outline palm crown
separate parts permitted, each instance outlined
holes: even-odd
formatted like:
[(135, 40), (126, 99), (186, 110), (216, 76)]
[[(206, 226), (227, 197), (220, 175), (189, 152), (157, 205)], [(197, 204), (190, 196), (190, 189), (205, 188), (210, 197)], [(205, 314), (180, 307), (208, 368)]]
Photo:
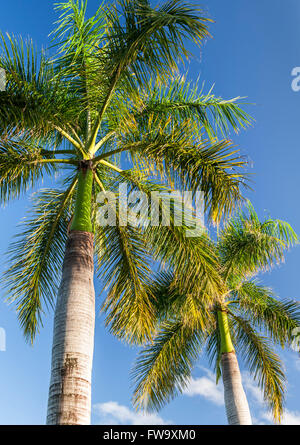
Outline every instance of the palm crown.
[[(145, 179), (158, 172), (168, 187), (186, 184), (193, 190), (203, 189), (206, 209), (212, 221), (219, 221), (222, 215), (228, 214), (241, 198), (240, 186), (245, 182), (245, 176), (239, 171), (246, 163), (226, 139), (219, 142), (215, 139), (219, 130), (226, 136), (230, 127), (235, 130), (248, 124), (250, 120), (235, 100), (224, 100), (186, 83), (176, 76), (177, 64), (182, 54), (186, 55), (184, 39), (189, 38), (200, 44), (208, 35), (208, 20), (202, 17), (201, 11), (173, 0), (154, 10), (146, 0), (135, 1), (123, 0), (109, 8), (102, 5), (93, 17), (85, 19), (87, 2), (70, 0), (57, 5), (60, 16), (53, 34), (54, 43), (51, 57), (45, 51), (38, 55), (32, 42), (9, 36), (1, 38), (0, 67), (6, 70), (7, 84), (6, 91), (0, 93), (0, 189), (2, 203), (18, 197), (46, 175), (53, 180), (59, 174), (62, 187), (44, 190), (35, 195), (33, 208), (10, 252), (11, 266), (4, 277), (11, 300), (16, 303), (20, 321), (26, 336), (33, 339), (40, 324), (44, 305), (53, 306), (69, 223), (73, 215), (72, 228), (95, 232), (95, 246), (99, 274), (110, 287), (104, 307), (108, 313), (107, 321), (114, 333), (138, 341), (148, 338), (153, 327), (155, 311), (153, 301), (148, 292), (151, 268), (151, 255), (163, 261), (171, 261), (174, 267), (185, 267), (187, 280), (189, 276), (185, 253), (189, 252), (192, 266), (197, 268), (199, 275), (206, 276), (207, 294), (220, 290), (220, 283), (208, 238), (204, 234), (198, 242), (185, 240), (183, 227), (150, 227), (145, 231), (131, 226), (99, 227), (96, 222), (96, 197), (99, 191), (115, 190), (118, 182), (127, 180), (131, 188), (149, 192), (159, 189), (158, 183)], [(84, 199), (79, 192), (82, 179), (81, 170), (88, 167), (91, 171), (89, 200), (80, 218), (76, 218), (76, 205)], [(129, 169), (121, 169), (125, 151), (128, 155)], [(165, 82), (171, 70), (174, 74), (172, 82)]]
[(134, 403), (143, 408), (157, 409), (170, 400), (188, 384), (192, 369), (200, 354), (204, 349), (214, 367), (218, 381), (221, 374), (220, 362), (222, 353), (236, 350), (243, 360), (263, 392), (265, 400), (273, 413), (275, 420), (280, 420), (284, 403), (284, 388), (285, 378), (281, 362), (271, 344), (278, 344), (282, 347), (290, 345), (293, 339), (293, 330), (300, 325), (299, 304), (291, 300), (278, 300), (271, 289), (260, 284), (256, 278), (257, 274), (272, 267), (276, 262), (284, 261), (284, 250), (299, 240), (291, 227), (285, 222), (269, 218), (261, 222), (249, 202), (246, 212), (240, 211), (228, 222), (220, 233), (215, 248), (224, 287), (222, 293), (216, 296), (214, 304), (207, 304), (202, 297), (201, 286), (185, 289), (178, 285), (173, 273), (162, 273), (153, 284), (153, 291), (157, 298), (157, 309), (160, 321), (160, 328), (153, 343), (140, 353), (133, 372), (133, 377), (137, 384), (134, 396)]

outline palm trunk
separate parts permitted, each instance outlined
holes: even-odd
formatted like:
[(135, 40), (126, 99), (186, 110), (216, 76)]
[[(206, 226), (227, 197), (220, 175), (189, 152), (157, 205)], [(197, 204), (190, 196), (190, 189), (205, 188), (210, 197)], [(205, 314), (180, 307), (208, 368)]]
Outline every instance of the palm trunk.
[(218, 323), (221, 339), (221, 360), (222, 374), (224, 389), (224, 396), (226, 412), (229, 425), (252, 425), (251, 417), (248, 402), (244, 391), (239, 367), (237, 359), (231, 339), (228, 323), (228, 317), (226, 312), (220, 310), (218, 313)]
[[(91, 232), (90, 215), (92, 180), (92, 171), (80, 173), (75, 212), (70, 234), (66, 246), (61, 283), (59, 288), (54, 320), (54, 329), (52, 353), (52, 364), (48, 403), (47, 424), (72, 425), (82, 425), (90, 423), (91, 404), (91, 381), (94, 338), (95, 308), (95, 296), (93, 280), (94, 267), (93, 262), (93, 236)], [(88, 228), (84, 231), (84, 227)]]

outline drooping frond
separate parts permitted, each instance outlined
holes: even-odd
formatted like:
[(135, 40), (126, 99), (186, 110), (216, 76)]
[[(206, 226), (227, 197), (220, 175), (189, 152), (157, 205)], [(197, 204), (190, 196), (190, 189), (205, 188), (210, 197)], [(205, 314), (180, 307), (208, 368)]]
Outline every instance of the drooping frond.
[(139, 230), (129, 225), (125, 227), (119, 225), (118, 220), (115, 226), (98, 227), (96, 237), (96, 245), (99, 268), (99, 275), (105, 283), (108, 293), (103, 305), (103, 310), (107, 313), (106, 324), (115, 335), (134, 343), (141, 343), (152, 337), (155, 324), (155, 316), (153, 300), (149, 294), (149, 286), (151, 270), (151, 262), (149, 251)]
[(104, 50), (107, 55), (107, 69), (115, 80), (125, 76), (130, 84), (132, 77), (142, 85), (151, 75), (162, 76), (171, 69), (176, 69), (178, 60), (187, 55), (184, 40), (188, 39), (192, 40), (197, 44), (201, 44), (205, 38), (209, 36), (208, 27), (210, 20), (204, 17), (202, 11), (194, 6), (187, 3), (183, 4), (177, 0), (171, 0), (159, 7), (153, 9), (148, 0), (137, 1), (119, 0), (115, 9), (111, 8), (107, 13), (108, 28), (107, 45)]
[(286, 344), (291, 344), (294, 338), (293, 334), (293, 330), (300, 327), (300, 307), (298, 302), (291, 300), (279, 300), (274, 297), (273, 291), (269, 288), (261, 285), (254, 281), (246, 281), (237, 289), (236, 294), (239, 306), (246, 316), (250, 316), (254, 325), (265, 330), (275, 343), (279, 343), (282, 347)]
[(32, 41), (7, 35), (6, 39), (0, 32), (0, 68), (5, 70), (7, 82), (5, 91), (0, 92), (0, 128), (1, 132), (9, 127), (22, 131), (30, 131), (32, 137), (39, 138), (55, 147), (61, 143), (66, 134), (68, 136), (67, 141), (79, 145), (79, 138), (75, 131), (79, 129), (81, 112), (78, 94), (71, 90), (69, 85), (62, 82), (61, 78), (55, 77), (53, 64), (47, 58), (45, 52), (38, 53)]
[(280, 422), (283, 411), (284, 403), (285, 377), (282, 364), (278, 356), (271, 347), (270, 342), (267, 338), (260, 335), (254, 330), (250, 322), (246, 319), (237, 315), (230, 313), (235, 322), (238, 351), (242, 356), (250, 372), (261, 389), (263, 393), (264, 399), (271, 411), (275, 420)]
[(204, 201), (204, 209), (207, 213), (208, 218), (212, 221), (218, 223), (223, 216), (228, 216), (232, 211), (236, 204), (242, 200), (241, 187), (245, 185), (245, 175), (238, 170), (245, 166), (245, 162), (232, 147), (230, 141), (224, 141), (213, 144), (200, 144), (192, 145), (186, 141), (184, 128), (182, 133), (177, 140), (168, 142), (158, 139), (156, 146), (149, 145), (141, 154), (154, 162), (158, 170), (178, 183), (180, 183), (189, 190), (202, 192)]
[(172, 399), (187, 386), (191, 373), (192, 368), (200, 352), (205, 336), (205, 335), (200, 329), (196, 330), (191, 329), (180, 321), (168, 321), (162, 325), (161, 330), (153, 341), (153, 343), (141, 351), (135, 364), (132, 374), (133, 379), (136, 385), (133, 398), (133, 403), (138, 407), (147, 411), (158, 410)]
[(211, 366), (212, 366), (216, 377), (216, 383), (217, 385), (221, 376), (221, 343), (220, 332), (219, 330), (216, 326), (215, 328), (211, 333), (206, 343), (206, 353), (208, 357), (210, 367)]
[(151, 293), (154, 297), (154, 303), (156, 311), (156, 316), (159, 323), (170, 320), (175, 318), (181, 320), (185, 326), (188, 326), (192, 329), (200, 329), (204, 332), (211, 320), (211, 314), (209, 302), (211, 296), (206, 294), (203, 292), (201, 280), (199, 280), (199, 288), (193, 287), (194, 292), (190, 292), (187, 290), (182, 291), (182, 285), (178, 279), (178, 277), (169, 271), (166, 272), (161, 272), (155, 276), (151, 285)]
[(42, 323), (43, 306), (52, 306), (55, 298), (62, 266), (65, 244), (67, 237), (67, 227), (70, 217), (69, 209), (76, 182), (76, 178), (66, 191), (50, 190), (44, 190), (36, 195), (34, 199), (33, 213), (22, 223), (22, 231), (17, 235), (17, 239), (11, 246), (9, 250), (10, 267), (4, 274), (3, 282), (7, 289), (8, 301), (15, 305), (20, 323), (26, 338), (32, 342)]
[(46, 174), (55, 172), (55, 164), (41, 161), (51, 159), (51, 154), (42, 154), (41, 148), (32, 141), (29, 134), (23, 134), (5, 133), (0, 138), (0, 198), (2, 203), (6, 203), (10, 199), (19, 197), (22, 193), (26, 191), (35, 184), (37, 180), (41, 179)]
[(261, 270), (268, 270), (275, 264), (284, 261), (284, 251), (294, 244), (298, 242), (298, 237), (288, 223), (280, 220), (267, 219), (263, 222), (260, 221), (256, 213), (248, 201), (247, 212), (239, 211), (235, 217), (230, 220), (220, 234), (218, 247), (225, 272), (225, 277), (233, 280), (251, 276)]
[(143, 228), (143, 237), (146, 243), (151, 249), (151, 253), (154, 259), (163, 265), (171, 267), (176, 280), (177, 287), (183, 286), (186, 293), (196, 293), (198, 298), (207, 300), (214, 299), (216, 294), (222, 289), (221, 279), (218, 273), (217, 259), (213, 244), (204, 229), (203, 224), (193, 213), (193, 209), (188, 209), (187, 205), (183, 209), (183, 195), (173, 192), (150, 181), (143, 180), (130, 173), (120, 175), (128, 180), (132, 190), (137, 190), (143, 193), (150, 210), (147, 215), (147, 223)]

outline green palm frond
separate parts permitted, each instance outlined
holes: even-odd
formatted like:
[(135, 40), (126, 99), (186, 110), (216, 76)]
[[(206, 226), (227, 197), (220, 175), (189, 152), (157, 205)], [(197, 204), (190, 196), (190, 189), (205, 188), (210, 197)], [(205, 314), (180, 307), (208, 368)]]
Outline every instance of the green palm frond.
[(212, 89), (207, 93), (203, 93), (203, 85), (200, 89), (198, 82), (194, 84), (187, 80), (185, 76), (172, 78), (168, 85), (157, 82), (150, 81), (145, 90), (141, 92), (141, 96), (139, 101), (134, 97), (135, 103), (137, 102), (142, 110), (134, 114), (135, 119), (140, 120), (147, 119), (150, 115), (159, 116), (161, 120), (164, 118), (175, 119), (179, 122), (191, 121), (195, 122), (194, 130), (201, 136), (203, 128), (210, 138), (214, 139), (220, 131), (225, 138), (232, 128), (236, 133), (241, 128), (245, 128), (252, 123), (252, 118), (240, 108), (239, 103), (240, 97), (227, 100), (217, 97), (213, 94)]
[(134, 125), (132, 134), (127, 134), (119, 141), (116, 149), (107, 153), (103, 153), (96, 158), (97, 163), (113, 154), (124, 151), (128, 152), (133, 165), (143, 165), (153, 174), (159, 173), (163, 181), (167, 181), (170, 188), (174, 188), (190, 190), (194, 193), (202, 191), (208, 219), (218, 223), (223, 216), (228, 216), (243, 198), (241, 189), (248, 186), (247, 181), (247, 176), (244, 172), (247, 162), (232, 145), (231, 141), (224, 141), (212, 143), (206, 142), (199, 142), (192, 140), (189, 121), (181, 128), (161, 122), (157, 119), (148, 119), (147, 128), (142, 129)]
[(204, 332), (208, 325), (208, 322), (211, 318), (211, 312), (208, 303), (211, 296), (204, 293), (202, 287), (201, 279), (199, 279), (199, 285), (197, 291), (188, 293), (185, 289), (182, 293), (182, 286), (177, 276), (169, 271), (165, 272), (163, 271), (156, 275), (150, 287), (151, 293), (155, 297), (154, 304), (155, 305), (158, 323), (175, 318), (180, 319), (186, 327), (187, 325), (192, 329), (200, 329)]
[(44, 142), (48, 142), (54, 147), (62, 143), (63, 139), (61, 129), (69, 133), (79, 129), (81, 113), (82, 112), (78, 98), (78, 94), (71, 90), (68, 85), (55, 75), (53, 63), (48, 59), (45, 52), (38, 53), (32, 41), (24, 41), (21, 37), (17, 38), (8, 34), (6, 37), (0, 33), (0, 67), (5, 70), (7, 81), (6, 90), (0, 93), (0, 130), (11, 127), (21, 131), (26, 131), (30, 130), (32, 137), (43, 138)]
[(271, 347), (270, 342), (267, 338), (260, 335), (254, 330), (250, 322), (246, 319), (236, 315), (231, 312), (230, 314), (234, 320), (236, 327), (236, 339), (239, 351), (258, 385), (261, 389), (264, 395), (264, 399), (268, 405), (273, 415), (275, 421), (280, 422), (283, 411), (284, 403), (285, 377), (282, 363), (277, 355)]
[[(214, 372), (216, 376), (216, 383), (217, 385), (221, 376), (221, 341), (220, 332), (215, 323), (215, 329), (212, 330), (211, 334), (210, 334), (206, 344), (206, 353), (208, 357), (209, 365), (213, 367)], [(215, 318), (216, 320), (216, 315)]]
[[(102, 3), (95, 14), (90, 18), (86, 18), (87, 1), (81, 2), (71, 0), (57, 4), (55, 9), (61, 13), (56, 23), (56, 27), (52, 34), (54, 42), (59, 42), (55, 45), (57, 48), (57, 55), (53, 59), (55, 69), (56, 77), (67, 83), (70, 89), (78, 98), (81, 115), (85, 115), (88, 111), (88, 121), (81, 123), (86, 127), (86, 123), (90, 126), (97, 110), (101, 106), (107, 86), (108, 79), (103, 74), (103, 66), (106, 61), (104, 57), (101, 58), (101, 52), (100, 47), (103, 45), (105, 30), (107, 26), (106, 19), (106, 9)], [(84, 128), (89, 131), (90, 128)]]
[[(115, 9), (110, 9), (107, 13), (108, 30), (107, 45), (104, 49), (107, 57), (107, 72), (111, 74), (114, 82), (125, 76), (130, 85), (133, 81), (143, 85), (149, 76), (154, 75), (161, 77), (172, 69), (176, 69), (178, 60), (187, 54), (184, 43), (185, 38), (192, 40), (199, 44), (209, 36), (208, 27), (209, 19), (203, 17), (202, 11), (187, 3), (183, 4), (177, 0), (171, 0), (156, 9), (151, 8), (149, 1), (145, 0), (138, 1), (120, 0)], [(124, 24), (120, 18), (124, 18)]]
[(21, 234), (17, 235), (17, 239), (9, 248), (9, 259), (11, 265), (4, 275), (3, 282), (7, 289), (9, 303), (13, 303), (16, 307), (21, 326), (27, 339), (33, 341), (42, 321), (43, 305), (52, 306), (56, 295), (59, 278), (61, 271), (65, 245), (67, 237), (67, 226), (70, 219), (70, 205), (76, 182), (75, 178), (66, 191), (52, 190), (44, 190), (35, 195), (33, 209), (30, 213), (31, 216), (23, 221)]
[(148, 248), (139, 230), (129, 225), (123, 227), (117, 222), (116, 226), (99, 227), (96, 236), (97, 261), (99, 266), (99, 276), (105, 283), (108, 293), (103, 305), (103, 310), (107, 314), (106, 323), (115, 335), (134, 343), (141, 343), (150, 338), (154, 330), (155, 322), (155, 314), (153, 300), (149, 294), (149, 288), (151, 269), (151, 259)]
[(204, 334), (200, 329), (196, 330), (184, 325), (181, 321), (176, 321), (165, 322), (161, 327), (161, 330), (151, 345), (142, 350), (135, 364), (132, 374), (133, 379), (136, 385), (133, 398), (133, 403), (138, 407), (148, 411), (160, 409), (166, 403), (173, 399), (179, 393), (183, 391), (188, 384), (192, 368), (199, 354), (203, 341)]
[(298, 242), (298, 237), (288, 223), (283, 221), (271, 219), (267, 219), (261, 223), (251, 204), (248, 201), (247, 212), (239, 211), (235, 217), (230, 220), (220, 234), (218, 247), (225, 272), (225, 277), (234, 282), (244, 277), (246, 278), (256, 273), (260, 270), (268, 270), (274, 265), (284, 261), (284, 251)]
[(300, 308), (298, 302), (290, 300), (279, 300), (275, 298), (273, 291), (269, 288), (261, 285), (254, 281), (245, 281), (238, 289), (236, 293), (239, 306), (245, 314), (251, 316), (254, 325), (265, 330), (274, 342), (281, 344), (282, 348), (286, 344), (291, 344), (293, 340), (293, 330), (300, 327)]
[(246, 164), (245, 160), (233, 148), (229, 141), (223, 141), (212, 144), (205, 144), (203, 143), (191, 145), (190, 141), (186, 141), (185, 130), (182, 130), (182, 134), (169, 144), (162, 140), (155, 146), (148, 146), (141, 154), (154, 162), (160, 172), (170, 178), (177, 183), (182, 185), (193, 191), (202, 191), (205, 205), (205, 210), (209, 219), (214, 222), (218, 223), (222, 216), (229, 215), (232, 211), (237, 203), (242, 200), (241, 187), (246, 186), (246, 179), (245, 174), (241, 173), (240, 169), (244, 168)]
[[(191, 237), (187, 236), (188, 231), (192, 223), (201, 223), (196, 218), (192, 218), (193, 211), (189, 212), (187, 210), (183, 211), (181, 194), (179, 194), (177, 201), (176, 195), (166, 188), (152, 182), (144, 180), (130, 173), (121, 175), (131, 183), (132, 190), (136, 189), (144, 193), (148, 200), (157, 212), (159, 217), (155, 224), (151, 220), (151, 215), (148, 215), (148, 224), (143, 229), (143, 236), (145, 243), (151, 247), (151, 253), (154, 259), (161, 264), (171, 267), (176, 278), (176, 283), (179, 288), (181, 282), (186, 292), (189, 293), (193, 290), (197, 289), (198, 299), (213, 299), (215, 294), (220, 292), (222, 286), (220, 277), (217, 270), (218, 269), (217, 258), (213, 244), (202, 226), (202, 230), (198, 232), (196, 237)], [(169, 202), (164, 200), (164, 198), (170, 199), (170, 195), (174, 197), (169, 206)], [(180, 224), (176, 221), (176, 217), (180, 220)], [(168, 221), (167, 225), (164, 221)]]
[(8, 132), (0, 137), (0, 199), (3, 204), (13, 198), (19, 197), (22, 193), (26, 191), (31, 187), (46, 174), (53, 173), (56, 169), (53, 163), (42, 162), (51, 159), (51, 154), (42, 153), (41, 148), (30, 138), (30, 134), (16, 134), (12, 132)]
[(200, 11), (189, 5), (180, 5), (177, 0), (173, 0), (157, 9), (151, 8), (148, 1), (135, 1), (122, 0), (115, 6), (108, 8), (102, 4), (94, 16), (89, 19), (85, 18), (87, 3), (75, 0), (71, 0), (56, 5), (61, 14), (53, 32), (54, 40), (58, 42), (58, 57), (53, 59), (54, 69), (58, 79), (67, 81), (71, 92), (77, 93), (77, 101), (82, 111), (77, 115), (86, 118), (85, 124), (81, 122), (81, 130), (84, 126), (89, 137), (88, 146), (93, 145), (99, 130), (105, 128), (102, 122), (120, 88), (125, 95), (138, 89), (151, 74), (166, 73), (171, 67), (175, 68), (180, 55), (185, 53), (183, 41), (187, 37), (199, 44), (208, 35), (207, 26), (208, 19), (198, 15)]

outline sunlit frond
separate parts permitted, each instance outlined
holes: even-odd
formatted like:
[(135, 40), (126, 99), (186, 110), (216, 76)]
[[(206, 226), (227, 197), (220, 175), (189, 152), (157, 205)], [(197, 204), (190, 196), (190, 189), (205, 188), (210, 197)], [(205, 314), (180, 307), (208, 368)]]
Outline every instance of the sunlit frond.
[(225, 226), (220, 235), (218, 247), (224, 268), (226, 277), (234, 281), (243, 277), (248, 277), (256, 273), (260, 270), (267, 270), (277, 263), (284, 261), (284, 251), (298, 242), (298, 238), (291, 226), (286, 222), (269, 218), (261, 222), (250, 203), (248, 203), (246, 212), (241, 210)]
[(160, 409), (166, 403), (173, 399), (176, 395), (184, 390), (188, 384), (192, 368), (200, 352), (204, 336), (203, 332), (200, 329), (196, 330), (191, 329), (180, 321), (168, 321), (163, 324), (160, 332), (154, 340), (152, 344), (147, 347), (140, 353), (136, 362), (132, 373), (133, 379), (136, 385), (133, 398), (133, 402), (137, 407), (148, 411)]
[(210, 20), (204, 17), (202, 11), (193, 5), (175, 0), (171, 0), (156, 8), (152, 8), (148, 0), (137, 1), (119, 0), (116, 7), (111, 9), (107, 12), (108, 28), (107, 45), (105, 49), (107, 56), (107, 69), (115, 81), (121, 77), (125, 76), (130, 84), (132, 77), (142, 85), (150, 75), (155, 75), (161, 77), (172, 69), (176, 69), (178, 61), (188, 54), (183, 41), (187, 38), (200, 45), (209, 35), (208, 26)]
[(160, 172), (170, 178), (178, 184), (181, 184), (189, 190), (202, 192), (204, 200), (204, 209), (207, 213), (208, 218), (212, 221), (218, 223), (223, 216), (228, 216), (242, 199), (242, 195), (241, 188), (246, 185), (246, 179), (245, 174), (240, 171), (246, 165), (245, 161), (232, 146), (229, 141), (224, 141), (213, 144), (206, 144), (202, 143), (193, 145), (190, 141), (186, 141), (185, 133), (185, 129), (182, 129), (182, 134), (170, 141), (158, 138), (156, 145), (148, 145), (141, 154), (154, 162)]
[(291, 300), (280, 300), (276, 299), (273, 291), (269, 288), (261, 285), (254, 281), (247, 281), (237, 288), (236, 294), (238, 305), (245, 314), (252, 318), (254, 325), (265, 330), (275, 343), (279, 343), (283, 346), (292, 342), (294, 338), (293, 334), (293, 330), (300, 327), (300, 307), (298, 302)]
[(151, 259), (148, 248), (138, 228), (128, 225), (124, 227), (117, 222), (116, 226), (98, 227), (96, 237), (96, 245), (99, 268), (99, 277), (104, 281), (108, 294), (102, 307), (107, 315), (106, 323), (114, 334), (130, 342), (141, 343), (150, 338), (153, 334), (155, 323), (155, 313), (153, 303), (153, 298), (149, 293), (149, 288), (151, 269)]
[(231, 129), (236, 132), (241, 128), (246, 128), (252, 121), (251, 117), (240, 108), (240, 98), (235, 98), (227, 100), (215, 96), (211, 89), (208, 93), (204, 93), (202, 85), (201, 89), (197, 83), (193, 84), (185, 76), (179, 77), (171, 78), (166, 85), (159, 82), (149, 82), (146, 88), (141, 92), (139, 100), (135, 99), (141, 109), (134, 114), (135, 120), (143, 120), (149, 118), (150, 115), (158, 116), (162, 119), (175, 119), (183, 124), (190, 120), (196, 124), (193, 126), (196, 135), (202, 136), (204, 129), (208, 136), (213, 139), (220, 133), (224, 137), (228, 136)]
[(0, 92), (0, 131), (9, 127), (15, 128), (19, 131), (26, 131), (30, 130), (32, 137), (41, 138), (55, 147), (64, 140), (60, 131), (62, 128), (65, 133), (71, 133), (78, 129), (81, 112), (77, 94), (70, 90), (70, 86), (62, 82), (61, 78), (55, 77), (54, 67), (44, 51), (38, 52), (31, 40), (25, 40), (9, 35), (5, 36), (0, 33), (0, 67), (5, 70), (7, 82), (5, 91)]
[[(176, 278), (177, 287), (183, 286), (187, 293), (196, 292), (199, 299), (211, 300), (222, 288), (221, 279), (218, 273), (217, 259), (213, 244), (205, 231), (201, 221), (193, 216), (193, 209), (189, 212), (182, 205), (182, 195), (172, 194), (172, 190), (168, 189), (150, 181), (141, 179), (131, 173), (121, 174), (131, 185), (132, 190), (138, 190), (144, 193), (150, 208), (148, 213), (147, 223), (143, 228), (143, 237), (146, 244), (150, 247), (153, 258), (160, 263), (171, 268)], [(194, 236), (189, 236), (192, 227), (194, 227)], [(196, 223), (200, 226), (197, 232)], [(154, 213), (157, 220), (152, 219)]]
[(0, 138), (0, 198), (2, 203), (5, 203), (11, 199), (19, 197), (22, 193), (26, 191), (31, 187), (46, 174), (53, 173), (56, 169), (55, 164), (41, 161), (51, 159), (51, 153), (43, 153), (40, 147), (30, 138), (30, 134), (23, 134), (5, 133)]
[(43, 307), (53, 306), (55, 299), (62, 267), (65, 244), (67, 237), (67, 226), (70, 219), (70, 205), (76, 182), (75, 178), (66, 191), (52, 190), (44, 190), (35, 195), (33, 209), (28, 217), (21, 223), (22, 231), (17, 235), (17, 239), (9, 248), (9, 256), (10, 266), (4, 274), (3, 282), (7, 289), (8, 301), (15, 305), (21, 326), (27, 339), (33, 341), (42, 323)]
[(280, 421), (283, 412), (284, 402), (285, 376), (282, 363), (277, 355), (271, 347), (270, 341), (267, 338), (260, 335), (254, 330), (249, 320), (231, 313), (231, 315), (235, 322), (236, 328), (236, 336), (239, 354), (241, 354), (250, 372), (261, 389), (264, 395), (264, 399), (268, 405), (273, 415), (275, 421)]

